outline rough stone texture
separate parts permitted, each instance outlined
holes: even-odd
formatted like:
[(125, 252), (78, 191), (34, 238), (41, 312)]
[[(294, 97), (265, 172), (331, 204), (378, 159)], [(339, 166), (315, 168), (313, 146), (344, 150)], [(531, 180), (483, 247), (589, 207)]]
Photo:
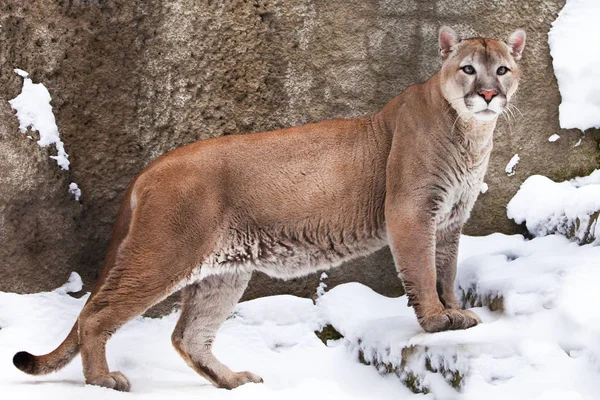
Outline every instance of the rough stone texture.
[[(447, 23), (466, 36), (480, 35), (504, 38), (517, 26), (527, 29), (528, 41), (522, 64), (524, 74), (514, 122), (501, 121), (488, 175), (489, 192), (481, 196), (465, 232), (483, 235), (494, 231), (515, 232), (518, 228), (505, 217), (505, 205), (526, 177), (537, 172), (558, 180), (584, 174), (597, 167), (599, 131), (588, 133), (579, 147), (573, 148), (581, 133), (558, 129), (559, 96), (547, 44), (547, 33), (564, 0), (482, 1), (248, 0), (38, 1), (0, 0), (0, 176), (0, 290), (26, 292), (52, 289), (65, 281), (73, 269), (81, 274), (88, 290), (101, 266), (119, 201), (130, 180), (152, 159), (171, 149), (203, 138), (267, 130), (332, 118), (355, 117), (379, 110), (387, 101), (413, 83), (425, 80), (440, 67), (437, 51), (437, 28)], [(41, 149), (17, 130), (17, 121), (7, 101), (18, 94), (23, 80), (11, 71), (16, 67), (27, 70), (34, 81), (44, 83), (53, 97), (52, 103), (62, 137), (72, 162), (70, 172), (61, 171), (48, 156), (54, 149)], [(392, 295), (402, 292), (389, 251), (384, 250), (330, 273), (329, 285), (356, 279), (385, 294)], [(256, 276), (245, 297), (286, 292), (310, 297), (318, 284), (318, 275), (286, 283)], [(522, 158), (514, 176), (506, 177), (504, 167), (515, 152)], [(78, 183), (84, 193), (79, 204), (66, 192), (70, 181)], [(558, 132), (563, 138), (552, 144), (546, 138)]]

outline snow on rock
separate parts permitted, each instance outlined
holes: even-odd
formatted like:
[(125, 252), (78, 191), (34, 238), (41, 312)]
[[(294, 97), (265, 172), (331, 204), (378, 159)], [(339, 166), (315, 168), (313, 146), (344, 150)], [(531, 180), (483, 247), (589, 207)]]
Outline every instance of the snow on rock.
[(519, 224), (526, 223), (528, 231), (537, 236), (543, 236), (554, 233), (560, 233), (576, 240), (580, 243), (598, 243), (600, 239), (600, 226), (597, 222), (600, 211), (600, 169), (587, 176), (563, 182), (555, 182), (544, 176), (536, 175), (527, 178), (511, 201), (507, 204), (507, 216)]
[[(553, 236), (526, 241), (521, 235), (509, 236), (497, 234), (486, 237), (462, 237), (460, 247), (457, 292), (465, 303), (476, 303), (481, 307), (473, 309), (485, 322), (469, 330), (428, 334), (421, 330), (405, 297), (386, 298), (357, 283), (336, 286), (316, 302), (322, 317), (344, 336), (343, 342), (361, 362), (374, 366), (381, 374), (394, 376), (415, 392), (432, 393), (435, 399), (456, 399), (458, 389), (462, 399), (521, 399), (552, 398), (556, 393), (569, 394), (568, 398), (596, 399), (600, 394), (600, 385), (595, 384), (600, 376), (600, 319), (594, 305), (600, 303), (600, 293), (595, 286), (600, 280), (600, 247), (579, 246), (560, 236)], [(501, 299), (500, 306), (491, 311), (489, 299)]]
[(316, 291), (316, 295), (317, 297), (321, 297), (325, 292), (328, 285), (324, 282), (328, 277), (327, 273), (325, 272), (323, 272), (320, 277), (320, 282), (318, 286)]
[(553, 61), (553, 65), (562, 99), (559, 109), (560, 124), (562, 128), (577, 128), (583, 131), (591, 127), (600, 128), (600, 68), (600, 52), (592, 50), (597, 48), (600, 41), (600, 30), (597, 25), (600, 18), (600, 2), (596, 0), (568, 0), (554, 22), (548, 36), (548, 40)]
[(554, 134), (552, 135), (548, 138), (549, 143), (550, 142), (556, 142), (559, 138), (560, 140), (560, 136), (558, 134)]
[(76, 183), (72, 182), (69, 186), (69, 193), (73, 195), (76, 201), (79, 201), (80, 198), (82, 193), (81, 190)]
[(40, 138), (37, 142), (40, 147), (45, 147), (49, 145), (54, 144), (57, 150), (57, 156), (51, 156), (63, 170), (69, 170), (69, 164), (68, 155), (65, 151), (63, 142), (60, 140), (60, 136), (51, 105), (50, 106), (51, 97), (48, 91), (44, 85), (40, 83), (34, 84), (25, 71), (18, 69), (13, 70), (24, 79), (21, 93), (9, 102), (11, 106), (17, 113), (17, 117), (19, 120), (19, 128), (22, 133), (26, 133), (28, 128), (34, 131), (38, 131)]
[(515, 171), (516, 167), (520, 160), (520, 157), (516, 153), (510, 160), (507, 164), (505, 168), (505, 171), (508, 176), (511, 176), (515, 174)]
[(75, 293), (81, 291), (83, 287), (83, 282), (81, 276), (76, 272), (72, 272), (69, 277), (66, 283), (60, 287), (54, 290), (54, 293), (60, 294)]
[(482, 183), (481, 187), (480, 192), (483, 194), (487, 192), (489, 188), (488, 184), (486, 182), (482, 182)]

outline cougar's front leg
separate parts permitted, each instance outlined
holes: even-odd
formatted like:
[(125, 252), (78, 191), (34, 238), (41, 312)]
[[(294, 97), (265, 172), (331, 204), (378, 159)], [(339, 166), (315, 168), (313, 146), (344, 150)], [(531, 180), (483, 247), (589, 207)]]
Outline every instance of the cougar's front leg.
[(436, 270), (437, 292), (440, 300), (446, 309), (460, 309), (460, 305), (454, 291), (454, 286), (457, 267), (457, 258), (460, 235), (461, 231), (459, 227), (446, 231), (438, 231), (436, 237)]
[(476, 325), (479, 321), (472, 312), (456, 309), (446, 309), (440, 300), (437, 289), (436, 252), (436, 243), (435, 224), (430, 212), (426, 207), (406, 204), (402, 207), (388, 205), (386, 207), (386, 217), (389, 241), (396, 265), (404, 284), (409, 300), (409, 305), (413, 307), (420, 324), (426, 332), (435, 332), (448, 330), (465, 329)]
[(454, 286), (457, 268), (457, 259), (460, 236), (461, 231), (459, 227), (449, 231), (443, 232), (438, 232), (437, 236), (436, 251), (437, 292), (440, 300), (446, 309), (460, 310), (461, 314), (467, 318), (467, 322), (475, 325), (481, 322), (480, 318), (473, 312), (469, 310), (461, 310), (460, 304), (454, 292)]

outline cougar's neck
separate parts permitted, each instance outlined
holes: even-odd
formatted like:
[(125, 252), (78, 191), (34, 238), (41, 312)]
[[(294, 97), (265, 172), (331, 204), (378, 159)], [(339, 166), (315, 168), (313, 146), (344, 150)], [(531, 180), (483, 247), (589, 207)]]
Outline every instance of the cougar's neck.
[[(489, 121), (479, 121), (473, 118), (466, 119), (460, 117), (458, 112), (453, 108), (443, 95), (441, 88), (440, 73), (438, 72), (425, 83), (411, 86), (400, 95), (391, 100), (380, 112), (375, 113), (372, 117), (378, 131), (389, 138), (393, 136), (397, 123), (403, 123), (397, 119), (401, 108), (406, 108), (402, 114), (404, 118), (423, 118), (419, 123), (423, 128), (424, 133), (431, 136), (433, 141), (441, 139), (440, 135), (448, 137), (452, 142), (477, 158), (491, 152), (493, 133), (496, 123), (496, 119)], [(422, 112), (412, 112), (418, 110)]]

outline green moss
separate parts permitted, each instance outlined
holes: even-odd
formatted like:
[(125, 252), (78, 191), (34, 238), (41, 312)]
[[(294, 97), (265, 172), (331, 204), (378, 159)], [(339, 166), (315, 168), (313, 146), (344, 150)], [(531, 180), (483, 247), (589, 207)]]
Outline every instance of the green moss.
[(425, 363), (425, 367), (427, 371), (434, 373), (438, 373), (442, 375), (445, 379), (454, 389), (459, 390), (461, 389), (461, 385), (463, 380), (463, 376), (458, 371), (448, 370), (442, 367), (440, 368), (433, 366), (429, 357), (426, 357)]
[(385, 363), (386, 373), (389, 374), (396, 372), (397, 370), (391, 363), (387, 363), (386, 365)]
[[(453, 388), (460, 391), (463, 380), (463, 376), (457, 371), (453, 371), (446, 377), (448, 381)], [(449, 380), (448, 378), (449, 376), (450, 378)]]
[(587, 176), (600, 167), (600, 129), (590, 129), (585, 132), (585, 136), (591, 137), (595, 141), (596, 145), (594, 161), (592, 165), (582, 166), (576, 169), (569, 165), (566, 165), (557, 172), (548, 177), (557, 182), (567, 181), (576, 177)]
[(338, 340), (344, 337), (343, 336), (343, 335), (338, 332), (333, 326), (328, 324), (329, 325), (324, 326), (320, 331), (315, 331), (316, 336), (326, 345), (328, 340)]
[(410, 390), (416, 394), (422, 393), (426, 394), (430, 391), (425, 387), (423, 387), (421, 380), (414, 374), (412, 372), (404, 374), (404, 378), (401, 382)]
[(592, 228), (595, 223), (598, 223), (598, 221), (600, 217), (600, 211), (598, 211), (591, 215), (590, 216), (589, 222), (586, 228), (585, 234), (580, 244), (588, 244), (594, 242), (597, 238), (594, 237), (594, 232), (592, 232)]
[(359, 350), (358, 355), (358, 361), (362, 364), (367, 365), (371, 365), (371, 363), (365, 359), (364, 354), (362, 350)]
[(464, 308), (481, 307), (486, 306), (492, 311), (504, 311), (504, 301), (503, 297), (498, 295), (494, 296), (490, 296), (490, 295), (483, 297), (478, 294), (474, 288), (470, 288), (466, 291), (462, 290), (461, 303)]
[(491, 311), (504, 311), (504, 298), (501, 296), (496, 296), (490, 299), (488, 303), (488, 306)]
[(431, 365), (431, 360), (428, 356), (425, 361), (425, 366), (426, 370), (434, 373), (438, 371), (437, 370), (433, 368), (432, 363)]
[(598, 168), (600, 167), (600, 152), (597, 152), (596, 159), (596, 166), (580, 167), (576, 169), (568, 168), (561, 169), (556, 173), (552, 174), (549, 178), (556, 182), (561, 182), (570, 180), (574, 178), (579, 177), (588, 176)]
[(600, 167), (600, 129), (594, 129), (589, 133), (592, 138), (596, 143), (596, 160), (599, 167)]

